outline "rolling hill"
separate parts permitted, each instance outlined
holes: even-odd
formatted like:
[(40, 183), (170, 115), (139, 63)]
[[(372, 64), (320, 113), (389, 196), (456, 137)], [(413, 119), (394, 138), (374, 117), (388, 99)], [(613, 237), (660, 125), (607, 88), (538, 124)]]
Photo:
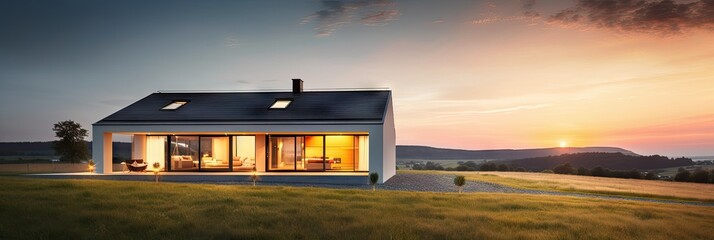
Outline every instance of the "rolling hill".
[(443, 160), (509, 160), (560, 155), (567, 154), (589, 152), (616, 153), (621, 153), (625, 155), (638, 156), (638, 154), (625, 149), (614, 147), (577, 147), (555, 148), (521, 149), (474, 150), (467, 150), (439, 148), (424, 146), (397, 146), (397, 160), (430, 160), (434, 161)]

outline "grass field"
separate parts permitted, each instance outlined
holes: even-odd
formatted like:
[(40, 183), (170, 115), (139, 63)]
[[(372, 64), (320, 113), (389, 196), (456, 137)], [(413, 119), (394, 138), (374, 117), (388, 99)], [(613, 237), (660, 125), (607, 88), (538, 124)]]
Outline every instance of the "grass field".
[(714, 233), (714, 207), (556, 196), (481, 193), (473, 194), (354, 190), (289, 187), (243, 186), (88, 180), (46, 180), (0, 176), (0, 239), (219, 239), (238, 238), (303, 239), (325, 238), (336, 239), (515, 239), (711, 239)]
[(444, 174), (457, 174), (466, 176), (468, 180), (475, 180), (500, 184), (516, 188), (525, 189), (558, 191), (592, 193), (614, 195), (645, 197), (688, 200), (714, 202), (714, 184), (687, 183), (679, 182), (660, 181), (629, 179), (595, 177), (587, 176), (554, 174), (519, 172), (457, 172), (435, 171), (400, 171), (400, 173), (421, 173)]

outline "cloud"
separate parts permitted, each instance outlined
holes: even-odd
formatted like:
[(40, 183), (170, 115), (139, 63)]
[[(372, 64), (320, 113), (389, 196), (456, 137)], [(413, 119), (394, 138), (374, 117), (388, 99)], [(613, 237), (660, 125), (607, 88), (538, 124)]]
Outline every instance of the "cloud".
[(387, 22), (395, 19), (399, 14), (399, 12), (395, 10), (388, 10), (386, 11), (381, 11), (362, 17), (361, 21), (364, 25), (373, 26), (378, 26), (387, 24)]
[(315, 29), (317, 36), (328, 36), (345, 25), (351, 23), (358, 18), (362, 24), (370, 26), (380, 26), (386, 24), (400, 14), (397, 10), (387, 9), (395, 5), (388, 0), (359, 0), (351, 1), (321, 0), (322, 9), (302, 19), (301, 24), (315, 23)]
[(680, 3), (670, 0), (649, 1), (643, 0), (579, 0), (575, 7), (567, 8), (549, 17), (548, 22), (554, 24), (565, 27), (610, 29), (615, 31), (628, 33), (632, 32), (659, 35), (671, 35), (693, 30), (714, 30), (714, 0), (703, 0), (685, 3)]
[(534, 11), (534, 7), (536, 3), (536, 0), (522, 0), (521, 3), (522, 3), (523, 13), (524, 16), (534, 18), (539, 18), (540, 16), (540, 14), (538, 12)]
[(481, 114), (500, 113), (508, 113), (523, 110), (529, 110), (543, 108), (552, 106), (552, 104), (538, 104), (536, 105), (524, 105), (506, 108), (497, 109), (480, 111), (476, 111), (476, 112)]
[(474, 19), (469, 23), (476, 25), (494, 23), (498, 22), (517, 21), (526, 21), (529, 25), (533, 25), (537, 23), (541, 16), (538, 12), (534, 10), (536, 4), (536, 0), (521, 0), (521, 6), (522, 12), (519, 14), (507, 16), (502, 16), (494, 12), (498, 8), (496, 4), (492, 2), (488, 2), (484, 3), (485, 13), (480, 14), (481, 16)]
[(239, 45), (241, 45), (240, 44), (239, 40), (235, 37), (233, 36), (229, 36), (231, 37), (226, 37), (224, 40), (224, 46), (229, 48), (233, 48)]

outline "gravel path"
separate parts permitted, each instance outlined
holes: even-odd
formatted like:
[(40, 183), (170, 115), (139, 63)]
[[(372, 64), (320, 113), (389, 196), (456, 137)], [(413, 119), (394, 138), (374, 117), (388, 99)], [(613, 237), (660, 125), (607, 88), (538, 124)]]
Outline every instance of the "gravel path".
[[(628, 200), (643, 201), (661, 203), (668, 203), (692, 205), (705, 206), (714, 206), (714, 203), (694, 202), (660, 199), (655, 199), (638, 197), (616, 196), (612, 196), (582, 193), (573, 193), (538, 190), (532, 190), (518, 189), (498, 184), (490, 183), (479, 181), (468, 181), (464, 187), (464, 192), (488, 192), (532, 194), (545, 195), (568, 196), (621, 200)], [(453, 192), (457, 191), (457, 187), (453, 183), (454, 175), (420, 174), (398, 174), (391, 178), (379, 188), (391, 190), (420, 191), (443, 192)]]

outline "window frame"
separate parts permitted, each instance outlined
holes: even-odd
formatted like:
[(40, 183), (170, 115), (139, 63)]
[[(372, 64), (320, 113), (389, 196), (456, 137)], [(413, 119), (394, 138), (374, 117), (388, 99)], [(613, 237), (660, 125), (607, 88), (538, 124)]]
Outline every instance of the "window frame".
[[(295, 99), (289, 98), (278, 98), (269, 106), (269, 110), (277, 110), (286, 109), (291, 105), (294, 100)], [(276, 107), (274, 106), (280, 102), (283, 102), (285, 101), (289, 102), (283, 107)]]
[[(175, 111), (182, 108), (190, 102), (189, 100), (182, 100), (176, 99), (178, 100), (173, 100), (159, 109), (162, 111)], [(175, 108), (166, 108), (174, 104), (177, 104), (181, 102), (183, 102), (184, 103)]]

